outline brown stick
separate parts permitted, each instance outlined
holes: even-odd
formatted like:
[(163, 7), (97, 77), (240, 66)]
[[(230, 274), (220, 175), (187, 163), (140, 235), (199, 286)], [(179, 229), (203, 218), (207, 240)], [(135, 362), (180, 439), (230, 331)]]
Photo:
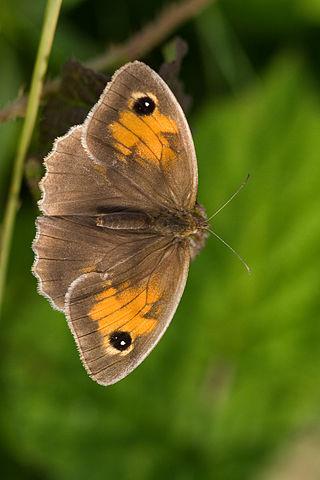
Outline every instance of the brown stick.
[[(209, 4), (216, 0), (186, 0), (179, 3), (174, 3), (167, 6), (158, 16), (154, 21), (149, 23), (139, 32), (123, 44), (115, 45), (103, 54), (85, 63), (85, 66), (94, 70), (101, 71), (116, 67), (128, 61), (140, 58), (145, 55), (165, 39), (179, 26), (198, 13)], [(15, 100), (0, 111), (0, 123), (2, 123), (25, 115), (28, 96), (24, 95)], [(44, 86), (42, 93), (42, 99), (48, 95), (58, 90), (60, 83), (60, 77), (47, 82)]]

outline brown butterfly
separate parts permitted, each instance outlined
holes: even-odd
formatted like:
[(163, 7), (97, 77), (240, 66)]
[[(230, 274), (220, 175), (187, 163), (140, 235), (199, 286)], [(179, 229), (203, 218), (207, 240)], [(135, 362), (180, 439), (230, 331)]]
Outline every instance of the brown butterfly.
[(113, 384), (127, 375), (140, 364), (161, 338), (174, 314), (184, 289), (190, 261), (203, 246), (208, 227), (204, 210), (197, 202), (197, 163), (192, 137), (183, 111), (167, 85), (152, 69), (139, 61), (127, 64), (117, 71), (83, 124), (72, 128), (65, 136), (57, 139), (51, 152), (45, 159), (46, 174), (40, 183), (43, 195), (39, 205), (43, 215), (37, 219), (37, 233), (33, 246), (36, 257), (33, 271), (39, 281), (39, 292), (49, 299), (54, 308), (64, 311), (78, 347), (82, 361), (88, 373), (94, 380), (103, 385)]

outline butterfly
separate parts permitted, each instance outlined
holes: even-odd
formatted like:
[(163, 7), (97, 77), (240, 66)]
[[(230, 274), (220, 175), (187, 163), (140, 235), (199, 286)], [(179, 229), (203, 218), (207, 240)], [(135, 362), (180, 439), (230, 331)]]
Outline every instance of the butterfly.
[(39, 184), (43, 195), (38, 205), (43, 215), (38, 217), (36, 223), (37, 233), (33, 245), (35, 256), (33, 271), (38, 280), (39, 292), (49, 299), (53, 307), (64, 312), (78, 348), (83, 365), (92, 379), (103, 385), (110, 385), (123, 378), (139, 365), (159, 341), (172, 319), (185, 287), (190, 261), (203, 246), (207, 235), (208, 224), (204, 209), (197, 201), (197, 163), (194, 145), (186, 118), (177, 100), (167, 85), (158, 74), (142, 62), (136, 61), (125, 65), (116, 72), (82, 125), (75, 126), (64, 136), (56, 139), (52, 150), (44, 161), (47, 172)]

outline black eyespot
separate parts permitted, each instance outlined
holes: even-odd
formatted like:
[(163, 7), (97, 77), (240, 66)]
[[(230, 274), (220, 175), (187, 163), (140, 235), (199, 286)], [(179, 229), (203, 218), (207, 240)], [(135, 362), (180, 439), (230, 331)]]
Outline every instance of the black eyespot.
[(151, 115), (155, 109), (155, 103), (153, 99), (147, 96), (143, 97), (141, 97), (136, 100), (135, 101), (133, 105), (133, 109), (135, 113), (142, 116), (147, 115)]
[(128, 332), (120, 331), (116, 331), (112, 333), (111, 333), (109, 337), (109, 340), (112, 347), (120, 351), (124, 351), (129, 348), (132, 343), (132, 339), (129, 333)]

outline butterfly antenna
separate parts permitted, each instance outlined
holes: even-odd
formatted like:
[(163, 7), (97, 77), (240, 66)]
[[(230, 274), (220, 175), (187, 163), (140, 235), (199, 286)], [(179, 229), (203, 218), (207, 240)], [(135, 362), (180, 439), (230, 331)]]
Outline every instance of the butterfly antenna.
[(206, 229), (219, 240), (232, 252), (236, 255), (246, 269), (249, 274), (253, 273), (252, 272), (250, 267), (249, 266), (237, 251), (232, 248), (228, 243), (215, 232), (209, 228)]
[(223, 205), (220, 206), (216, 212), (207, 219), (208, 222), (213, 218), (230, 203), (240, 192), (246, 185), (250, 177), (250, 174), (248, 174), (246, 178), (238, 188)]

